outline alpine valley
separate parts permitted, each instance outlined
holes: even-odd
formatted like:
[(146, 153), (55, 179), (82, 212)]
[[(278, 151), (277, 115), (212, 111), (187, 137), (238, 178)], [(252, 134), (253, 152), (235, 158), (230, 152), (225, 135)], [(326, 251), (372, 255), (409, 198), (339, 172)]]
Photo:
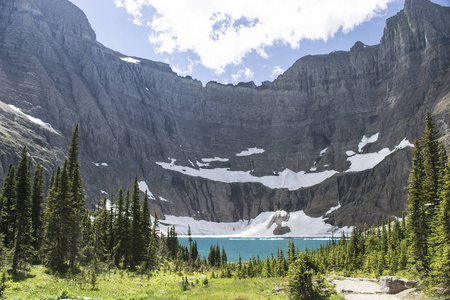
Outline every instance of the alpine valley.
[[(136, 174), (142, 191), (148, 190), (152, 207), (163, 217), (161, 225), (180, 224), (182, 228), (198, 219), (194, 234), (269, 234), (320, 235), (335, 229), (362, 223), (373, 224), (388, 216), (401, 216), (406, 206), (407, 186), (414, 140), (422, 135), (426, 112), (430, 112), (446, 147), (450, 147), (450, 9), (425, 0), (406, 0), (404, 9), (388, 20), (379, 45), (368, 46), (358, 41), (349, 51), (338, 51), (325, 55), (303, 57), (274, 81), (257, 86), (252, 82), (224, 85), (211, 81), (205, 85), (189, 77), (178, 77), (167, 64), (125, 55), (100, 45), (84, 13), (67, 0), (0, 0), (0, 180), (4, 178), (10, 163), (17, 164), (23, 147), (27, 145), (32, 160), (43, 163), (48, 181), (56, 165), (63, 161), (72, 131), (76, 124), (80, 125), (81, 167), (89, 208), (94, 208), (97, 200), (121, 187), (130, 187)], [(255, 231), (248, 231), (249, 219)]]

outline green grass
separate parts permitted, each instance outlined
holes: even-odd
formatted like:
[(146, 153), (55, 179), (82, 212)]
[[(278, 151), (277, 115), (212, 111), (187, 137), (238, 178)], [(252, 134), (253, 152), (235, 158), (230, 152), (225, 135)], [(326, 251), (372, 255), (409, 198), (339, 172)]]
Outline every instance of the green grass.
[[(210, 274), (205, 274), (208, 279), (208, 285), (203, 285), (204, 280), (201, 273), (183, 274), (172, 272), (159, 272), (152, 276), (140, 275), (118, 270), (104, 272), (96, 277), (96, 288), (92, 290), (91, 275), (87, 272), (81, 273), (71, 278), (64, 278), (48, 274), (43, 266), (34, 266), (27, 275), (18, 277), (14, 280), (10, 278), (7, 282), (4, 297), (8, 299), (58, 299), (62, 298), (81, 299), (88, 297), (93, 300), (98, 299), (202, 299), (288, 299), (286, 288), (287, 279), (276, 278), (233, 279), (227, 278), (210, 278)], [(190, 283), (187, 290), (183, 292), (181, 280), (186, 275)], [(283, 288), (277, 294), (274, 290), (275, 287)]]

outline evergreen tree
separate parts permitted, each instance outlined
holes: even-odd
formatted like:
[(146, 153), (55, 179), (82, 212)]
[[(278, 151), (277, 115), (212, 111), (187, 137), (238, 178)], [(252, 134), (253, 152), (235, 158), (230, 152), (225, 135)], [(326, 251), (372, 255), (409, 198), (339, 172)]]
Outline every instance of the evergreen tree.
[(128, 221), (126, 219), (125, 207), (123, 189), (120, 187), (119, 191), (117, 203), (117, 214), (115, 220), (115, 239), (114, 237), (115, 245), (114, 247), (115, 251), (115, 265), (118, 267), (124, 256), (126, 251), (125, 247), (126, 243), (128, 229), (127, 228)]
[(33, 239), (31, 211), (31, 193), (30, 174), (27, 151), (27, 147), (24, 147), (22, 157), (19, 163), (16, 176), (16, 209), (17, 223), (14, 242), (14, 250), (12, 267), (14, 272), (16, 272), (20, 263), (31, 259), (32, 255), (34, 254), (32, 245)]
[(69, 225), (72, 215), (72, 206), (69, 205), (70, 194), (69, 185), (69, 176), (67, 168), (67, 160), (66, 160), (62, 169), (58, 166), (53, 185), (50, 190), (44, 215), (45, 228), (44, 247), (46, 263), (49, 267), (62, 271), (66, 269), (67, 264), (66, 264), (69, 254), (69, 239), (71, 232)]
[(114, 198), (114, 193), (111, 193), (110, 200), (109, 210), (108, 229), (108, 233), (107, 250), (109, 257), (113, 257), (114, 253), (115, 237), (115, 227), (114, 229), (115, 223), (115, 212), (114, 205), (115, 207)]
[(438, 206), (436, 215), (433, 221), (433, 232), (430, 243), (432, 248), (430, 257), (431, 259), (431, 271), (430, 273), (432, 286), (436, 286), (435, 292), (442, 297), (450, 297), (450, 165), (447, 166), (440, 195), (440, 202)]
[(33, 247), (36, 252), (35, 260), (36, 264), (39, 260), (39, 254), (40, 248), (42, 241), (43, 231), (43, 217), (42, 208), (44, 200), (44, 193), (43, 189), (44, 181), (44, 171), (42, 165), (38, 163), (35, 171), (33, 179), (32, 194), (32, 213), (33, 243)]
[(416, 139), (412, 160), (412, 165), (408, 189), (409, 193), (408, 194), (408, 224), (407, 222), (409, 237), (408, 235), (409, 245), (409, 256), (408, 263), (414, 274), (424, 274), (426, 268), (427, 245), (426, 241), (427, 235), (427, 227), (425, 211), (423, 191), (423, 180), (424, 176), (423, 167), (423, 160), (421, 146)]
[(141, 224), (143, 232), (143, 243), (145, 247), (148, 247), (150, 241), (151, 231), (151, 222), (150, 215), (148, 198), (147, 191), (145, 191), (144, 199), (142, 203), (142, 207), (141, 211), (142, 219)]
[(321, 299), (320, 295), (313, 284), (312, 277), (312, 272), (309, 267), (309, 263), (305, 254), (301, 254), (294, 262), (290, 264), (289, 271), (289, 281), (288, 285), (291, 299), (308, 300), (312, 300)]
[(99, 203), (97, 206), (98, 208), (95, 213), (94, 222), (95, 241), (96, 241), (95, 249), (96, 249), (95, 253), (97, 257), (100, 261), (106, 261), (108, 252), (107, 250), (107, 246), (109, 243), (109, 212), (107, 209), (107, 200), (106, 195)]
[[(221, 263), (223, 267), (227, 266), (227, 255), (223, 246), (222, 245), (221, 261)], [(195, 241), (195, 246), (197, 245)], [(195, 248), (197, 248), (196, 246)]]
[(131, 237), (131, 250), (130, 255), (131, 253), (130, 268), (133, 270), (138, 265), (142, 258), (142, 251), (144, 248), (142, 229), (141, 217), (141, 213), (140, 208), (141, 210), (139, 195), (140, 191), (138, 185), (137, 177), (136, 175), (134, 182), (133, 190), (132, 195), (132, 204), (131, 209), (132, 213), (131, 234), (130, 239)]
[(123, 251), (124, 263), (124, 268), (127, 268), (130, 262), (131, 256), (131, 224), (130, 219), (131, 221), (130, 208), (131, 204), (130, 203), (130, 192), (128, 188), (127, 191), (125, 203), (125, 224), (124, 228), (125, 230), (124, 234), (122, 238), (123, 243), (123, 247), (124, 253)]
[(439, 166), (440, 158), (440, 149), (438, 139), (440, 135), (434, 128), (434, 124), (429, 113), (427, 113), (425, 123), (425, 130), (421, 145), (422, 145), (423, 161), (423, 202), (427, 207), (427, 214), (430, 221), (434, 214), (434, 211), (438, 204), (438, 199), (437, 195), (438, 187), (438, 179), (441, 166)]
[(84, 190), (80, 168), (80, 163), (78, 159), (79, 151), (79, 141), (78, 124), (77, 124), (72, 134), (71, 143), (69, 147), (68, 160), (68, 169), (70, 192), (69, 204), (71, 213), (68, 226), (70, 231), (69, 246), (70, 253), (69, 258), (69, 265), (72, 269), (74, 267), (77, 256), (79, 253), (81, 230), (81, 222), (83, 218), (82, 214), (84, 213)]
[(1, 212), (0, 233), (2, 233), (4, 237), (3, 243), (5, 247), (9, 248), (13, 247), (15, 233), (16, 221), (16, 176), (15, 167), (11, 164), (9, 167), (8, 172), (4, 180), (1, 196), (2, 202)]

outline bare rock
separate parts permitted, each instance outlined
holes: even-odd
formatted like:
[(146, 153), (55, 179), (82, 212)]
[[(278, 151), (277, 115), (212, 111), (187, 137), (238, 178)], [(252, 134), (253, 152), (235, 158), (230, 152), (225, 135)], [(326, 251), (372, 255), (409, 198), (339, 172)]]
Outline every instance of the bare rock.
[(400, 277), (394, 276), (384, 276), (380, 277), (380, 282), (382, 292), (392, 294), (396, 294), (405, 290), (413, 287), (414, 284), (408, 280)]

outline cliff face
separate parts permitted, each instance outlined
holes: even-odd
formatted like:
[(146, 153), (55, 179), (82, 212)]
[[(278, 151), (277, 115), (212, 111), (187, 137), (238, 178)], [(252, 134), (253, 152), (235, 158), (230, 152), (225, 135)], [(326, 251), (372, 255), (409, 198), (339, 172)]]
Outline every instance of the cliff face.
[[(311, 216), (320, 216), (339, 203), (341, 208), (328, 215), (330, 222), (337, 225), (350, 225), (361, 222), (373, 223), (385, 215), (400, 215), (404, 207), (412, 147), (405, 146), (421, 136), (425, 111), (430, 111), (449, 146), (450, 78), (450, 9), (424, 0), (407, 0), (403, 11), (387, 21), (385, 32), (379, 46), (366, 46), (359, 42), (349, 51), (302, 58), (276, 80), (257, 87), (250, 83), (226, 86), (211, 82), (204, 87), (197, 81), (176, 76), (168, 65), (139, 58), (131, 59), (99, 44), (84, 14), (67, 0), (0, 0), (0, 142), (2, 146), (0, 173), (1, 179), (9, 163), (16, 161), (22, 143), (29, 143), (31, 156), (37, 161), (43, 161), (49, 172), (62, 159), (70, 132), (76, 124), (80, 123), (82, 171), (90, 203), (95, 203), (102, 192), (129, 186), (135, 175), (147, 184), (155, 198), (151, 205), (164, 214), (181, 215), (216, 221), (231, 221), (256, 217), (260, 212), (281, 209), (290, 211), (303, 210)], [(25, 115), (40, 119), (52, 127), (33, 122)], [(19, 112), (5, 104), (11, 104), (23, 111)], [(393, 151), (405, 139), (401, 148)]]

